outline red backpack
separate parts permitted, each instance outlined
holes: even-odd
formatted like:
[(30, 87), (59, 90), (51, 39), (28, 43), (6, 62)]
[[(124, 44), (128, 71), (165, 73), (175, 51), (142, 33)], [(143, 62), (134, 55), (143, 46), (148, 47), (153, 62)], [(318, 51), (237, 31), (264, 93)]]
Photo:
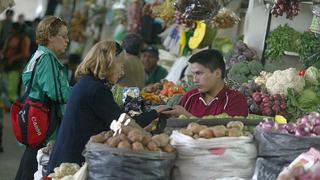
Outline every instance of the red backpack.
[[(49, 98), (44, 102), (30, 97), (29, 94), (32, 88), (33, 79), (36, 71), (36, 67), (40, 57), (36, 59), (36, 60), (27, 89), (23, 96), (15, 101), (11, 106), (10, 117), (13, 130), (14, 134), (19, 142), (29, 147), (37, 147), (42, 146), (46, 139), (51, 136), (60, 123), (61, 121), (61, 115), (59, 105), (59, 101), (57, 97), (58, 102), (55, 102), (49, 99)], [(57, 96), (58, 93), (56, 83), (56, 78), (54, 78), (55, 88), (55, 92)], [(55, 73), (53, 63), (51, 59), (51, 64), (54, 77), (55, 77)]]

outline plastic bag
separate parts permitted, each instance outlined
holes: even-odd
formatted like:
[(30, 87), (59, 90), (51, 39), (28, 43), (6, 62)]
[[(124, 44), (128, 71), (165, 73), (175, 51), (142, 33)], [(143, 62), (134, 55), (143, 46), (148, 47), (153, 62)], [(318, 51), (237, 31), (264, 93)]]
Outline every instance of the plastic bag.
[(219, 13), (220, 5), (218, 1), (216, 0), (177, 0), (174, 4), (174, 5), (178, 11), (180, 11), (186, 19), (191, 20), (208, 20), (212, 18)]
[(257, 155), (256, 147), (252, 137), (240, 136), (242, 137), (225, 137), (209, 139), (195, 139), (180, 133), (177, 131), (173, 131), (171, 138), (171, 144), (176, 148), (178, 156), (175, 165), (174, 173), (175, 179), (180, 180), (208, 179), (212, 179), (228, 177), (251, 178), (253, 174)]
[(282, 167), (290, 163), (297, 157), (302, 153), (308, 151), (312, 147), (319, 149), (320, 147), (320, 137), (305, 137), (292, 135), (288, 134), (273, 132), (265, 132), (260, 129), (256, 129), (254, 135), (257, 141), (258, 145), (258, 156), (270, 161)]
[(216, 27), (224, 29), (227, 28), (229, 28), (240, 22), (240, 18), (231, 10), (226, 8), (221, 8), (219, 12), (213, 19), (213, 23)]
[(274, 163), (263, 158), (258, 158), (256, 162), (256, 165), (254, 174), (252, 178), (252, 180), (276, 180), (280, 172), (282, 171), (283, 167), (275, 164)]
[(171, 154), (163, 152), (157, 152), (135, 151), (126, 149), (122, 149), (112, 148), (104, 144), (87, 144), (85, 150), (84, 155), (88, 164), (88, 179), (105, 179), (112, 180), (121, 179), (140, 180), (145, 179), (149, 180), (154, 179), (164, 179), (162, 180), (170, 179), (171, 175), (171, 171), (173, 167), (175, 158), (175, 154)]

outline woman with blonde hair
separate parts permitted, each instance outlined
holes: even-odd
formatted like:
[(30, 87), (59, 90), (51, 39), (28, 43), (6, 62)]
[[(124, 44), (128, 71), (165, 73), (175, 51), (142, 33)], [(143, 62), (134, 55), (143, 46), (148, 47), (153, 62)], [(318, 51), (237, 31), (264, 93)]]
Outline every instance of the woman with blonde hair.
[[(36, 32), (36, 40), (38, 45), (38, 49), (33, 55), (24, 69), (22, 75), (22, 80), (26, 88), (31, 81), (32, 72), (35, 68), (35, 71), (32, 82), (32, 87), (28, 97), (44, 102), (49, 102), (55, 110), (51, 109), (50, 117), (56, 117), (55, 122), (59, 122), (61, 120), (65, 105), (68, 99), (70, 89), (68, 81), (68, 78), (65, 73), (65, 67), (58, 58), (58, 56), (64, 53), (69, 41), (68, 36), (67, 23), (60, 18), (52, 16), (47, 16), (38, 24)], [(36, 159), (37, 151), (44, 146), (42, 145), (36, 148), (27, 147), (22, 157), (18, 171), (15, 180), (34, 180), (34, 174), (37, 169), (37, 161)], [(51, 126), (51, 130), (46, 133), (47, 140), (51, 138), (56, 127)]]
[[(54, 168), (60, 166), (60, 164), (66, 162), (82, 164), (85, 160), (81, 154), (84, 149), (85, 145), (91, 136), (99, 133), (103, 131), (109, 130), (110, 125), (113, 120), (118, 118), (123, 113), (122, 111), (113, 98), (111, 90), (112, 85), (118, 82), (118, 81), (123, 75), (122, 65), (119, 59), (119, 55), (122, 51), (121, 47), (118, 43), (111, 41), (102, 41), (93, 46), (85, 58), (76, 70), (76, 76), (79, 80), (72, 89), (72, 90), (62, 122), (50, 159), (48, 169), (48, 173), (52, 172)], [(144, 113), (135, 119), (142, 126), (146, 126), (153, 120), (157, 118), (159, 113), (167, 108), (163, 106), (159, 106), (154, 110)]]

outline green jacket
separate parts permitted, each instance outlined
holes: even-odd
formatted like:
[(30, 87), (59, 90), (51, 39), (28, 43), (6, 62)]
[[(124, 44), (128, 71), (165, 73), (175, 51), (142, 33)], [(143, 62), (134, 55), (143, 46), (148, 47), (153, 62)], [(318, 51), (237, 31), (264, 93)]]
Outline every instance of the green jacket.
[[(31, 77), (31, 73), (34, 67), (37, 57), (41, 56), (36, 67), (36, 72), (34, 77), (31, 91), (29, 95), (31, 97), (43, 101), (46, 94), (51, 100), (57, 101), (57, 97), (58, 97), (62, 114), (64, 114), (65, 109), (65, 105), (68, 99), (70, 92), (70, 87), (68, 82), (68, 78), (66, 73), (65, 67), (58, 59), (54, 53), (49, 49), (44, 46), (39, 45), (37, 50), (34, 54), (30, 61), (29, 61), (22, 74), (22, 79), (26, 88), (28, 85)], [(55, 86), (54, 82), (54, 78), (56, 79), (58, 94), (58, 96), (56, 96)], [(52, 66), (50, 61), (53, 61), (54, 68), (56, 77), (53, 76)]]
[(166, 69), (159, 65), (155, 65), (157, 66), (151, 71), (153, 72), (147, 73), (146, 74), (146, 79), (145, 83), (146, 85), (160, 82), (160, 80), (165, 78), (166, 77), (168, 73)]

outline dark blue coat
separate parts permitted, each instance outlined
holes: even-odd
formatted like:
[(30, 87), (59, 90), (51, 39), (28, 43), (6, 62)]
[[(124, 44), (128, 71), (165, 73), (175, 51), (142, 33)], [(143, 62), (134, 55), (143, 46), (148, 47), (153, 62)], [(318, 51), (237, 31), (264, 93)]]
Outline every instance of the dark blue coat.
[[(92, 135), (96, 135), (103, 131), (109, 130), (109, 126), (114, 119), (118, 119), (122, 111), (119, 106), (115, 102), (110, 87), (106, 85), (106, 82), (95, 78), (91, 75), (83, 75), (72, 89), (72, 91), (68, 101), (66, 111), (63, 118), (58, 134), (50, 159), (48, 168), (49, 172), (52, 172), (54, 168), (60, 166), (62, 162), (78, 163), (79, 165), (86, 160), (82, 155), (85, 145)], [(150, 123), (153, 119), (157, 118), (158, 113), (154, 110), (140, 116), (136, 120), (141, 126), (145, 126)]]

